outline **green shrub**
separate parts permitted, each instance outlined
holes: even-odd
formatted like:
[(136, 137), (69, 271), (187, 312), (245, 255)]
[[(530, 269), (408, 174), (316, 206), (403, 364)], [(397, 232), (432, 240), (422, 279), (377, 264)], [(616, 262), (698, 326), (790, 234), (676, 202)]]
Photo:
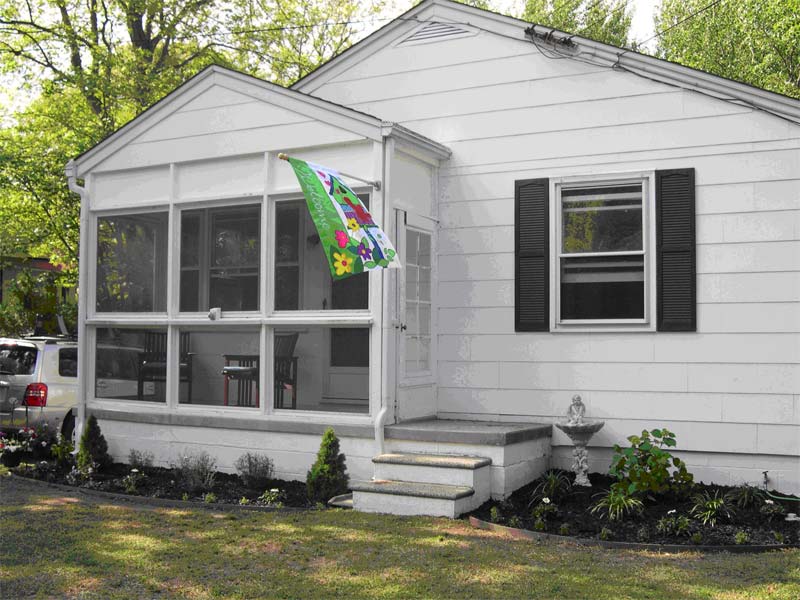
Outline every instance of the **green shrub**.
[(239, 457), (235, 463), (235, 467), (244, 484), (251, 489), (264, 489), (273, 478), (274, 474), (273, 461), (265, 454), (247, 452)]
[(532, 511), (532, 517), (537, 520), (547, 521), (551, 516), (555, 516), (557, 514), (558, 510), (557, 506), (548, 499), (550, 498), (544, 497), (539, 504), (536, 505)]
[(146, 451), (140, 451), (135, 449), (131, 449), (128, 455), (128, 464), (133, 468), (143, 471), (153, 467), (154, 459), (153, 453)]
[(742, 509), (756, 508), (762, 505), (765, 497), (763, 491), (756, 487), (746, 484), (741, 486), (735, 487), (728, 491), (724, 497), (727, 503)]
[(675, 510), (671, 510), (657, 522), (656, 531), (662, 535), (675, 536), (689, 536), (690, 519), (684, 515), (678, 515)]
[(59, 433), (57, 436), (56, 441), (51, 447), (51, 455), (55, 461), (57, 466), (61, 468), (65, 468), (71, 466), (73, 459), (72, 452), (75, 450), (71, 440)]
[(603, 527), (600, 532), (599, 536), (601, 540), (606, 541), (610, 540), (613, 536), (613, 532), (608, 528), (607, 527)]
[(278, 488), (273, 488), (264, 491), (258, 499), (268, 505), (275, 507), (282, 507), (283, 505), (284, 493)]
[(533, 489), (530, 505), (535, 503), (546, 497), (554, 501), (561, 499), (568, 493), (572, 486), (572, 480), (566, 472), (554, 469), (550, 469), (543, 474), (539, 479), (539, 483)]
[(705, 525), (716, 526), (717, 520), (722, 519), (730, 519), (732, 512), (731, 508), (727, 505), (724, 497), (720, 494), (719, 490), (715, 490), (713, 494), (706, 491), (696, 494), (692, 497), (693, 505), (689, 512), (698, 519)]
[(703, 540), (703, 535), (699, 532), (695, 532), (690, 536), (690, 540), (693, 544), (697, 545), (701, 544)]
[(340, 451), (339, 441), (335, 434), (333, 429), (329, 427), (324, 432), (317, 458), (307, 475), (307, 493), (310, 500), (316, 502), (326, 503), (330, 498), (347, 492), (349, 479), (346, 471), (345, 456)]
[(571, 529), (569, 523), (562, 523), (559, 528), (559, 534), (565, 536), (566, 536), (570, 535), (571, 531)]
[(536, 519), (533, 526), (535, 531), (537, 531), (542, 532), (546, 530), (546, 524), (544, 520), (540, 519)]
[(489, 516), (490, 522), (495, 523), (501, 523), (503, 519), (500, 509), (496, 506), (492, 506), (490, 510)]
[(760, 513), (766, 517), (770, 521), (777, 518), (783, 517), (786, 513), (786, 509), (779, 503), (777, 503), (771, 499), (765, 499), (759, 510)]
[(243, 496), (239, 501), (239, 505), (246, 506), (244, 505), (249, 505), (251, 504), (251, 500), (245, 496)]
[[(651, 431), (643, 430), (640, 436), (631, 436), (627, 438), (632, 447), (624, 448), (614, 444), (614, 454), (609, 474), (620, 480), (614, 484), (618, 489), (623, 489), (630, 494), (647, 492), (662, 493), (667, 491), (672, 487), (678, 489), (693, 482), (693, 476), (687, 470), (684, 462), (663, 448), (676, 446), (675, 435), (666, 429), (654, 429)], [(671, 473), (670, 468), (676, 469)]]
[(736, 545), (743, 545), (749, 543), (750, 539), (749, 534), (745, 531), (739, 531), (734, 535), (734, 540)]
[(649, 542), (651, 537), (651, 533), (649, 527), (644, 525), (637, 529), (636, 536), (638, 542), (643, 543)]
[(207, 453), (203, 451), (197, 453), (187, 455), (180, 457), (178, 462), (172, 465), (177, 474), (179, 482), (181, 487), (193, 493), (208, 491), (213, 487), (216, 474), (216, 461)]
[(79, 449), (76, 459), (78, 469), (84, 474), (88, 474), (94, 471), (101, 471), (112, 464), (112, 460), (108, 452), (108, 446), (106, 440), (102, 434), (96, 418), (93, 414), (88, 420), (80, 438)]
[(514, 528), (518, 528), (516, 529), (522, 528), (522, 522), (520, 518), (518, 516), (514, 515), (508, 521), (508, 526)]
[(781, 532), (777, 531), (773, 531), (773, 536), (775, 540), (778, 544), (783, 544), (786, 542), (786, 538), (784, 534)]
[(146, 475), (134, 467), (127, 476), (123, 478), (122, 483), (127, 494), (135, 494), (139, 492), (140, 487), (147, 479)]
[(208, 504), (214, 503), (217, 502), (217, 496), (212, 492), (208, 492), (203, 495), (203, 501)]
[(613, 488), (604, 493), (599, 494), (600, 498), (590, 509), (591, 514), (599, 514), (611, 521), (621, 521), (631, 513), (640, 513), (643, 508), (643, 502), (636, 497), (616, 488)]

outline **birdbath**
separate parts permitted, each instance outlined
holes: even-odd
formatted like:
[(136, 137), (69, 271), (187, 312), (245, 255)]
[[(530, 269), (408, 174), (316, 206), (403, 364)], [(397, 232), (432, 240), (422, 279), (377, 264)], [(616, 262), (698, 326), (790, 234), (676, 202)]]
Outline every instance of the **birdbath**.
[(579, 395), (575, 395), (567, 412), (568, 420), (556, 424), (571, 440), (573, 444), (573, 462), (571, 467), (576, 476), (574, 485), (591, 487), (588, 477), (588, 454), (587, 445), (592, 436), (604, 426), (604, 421), (600, 420), (584, 419), (585, 407)]

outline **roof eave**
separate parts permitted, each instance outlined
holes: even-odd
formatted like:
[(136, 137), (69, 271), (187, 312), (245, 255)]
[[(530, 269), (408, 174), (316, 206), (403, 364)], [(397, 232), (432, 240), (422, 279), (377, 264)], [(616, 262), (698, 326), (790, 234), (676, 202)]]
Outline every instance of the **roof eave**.
[(391, 137), (398, 141), (416, 149), (426, 154), (436, 161), (441, 160), (446, 160), (451, 156), (452, 152), (449, 148), (437, 142), (395, 123), (387, 123), (383, 123), (382, 133), (384, 137)]

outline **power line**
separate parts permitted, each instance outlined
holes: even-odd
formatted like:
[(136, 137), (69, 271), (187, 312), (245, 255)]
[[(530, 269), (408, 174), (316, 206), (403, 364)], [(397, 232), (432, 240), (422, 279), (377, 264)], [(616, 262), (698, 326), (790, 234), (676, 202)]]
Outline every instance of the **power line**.
[(723, 2), (725, 0), (714, 0), (714, 1), (691, 14), (669, 27), (655, 34), (649, 38), (639, 43), (639, 46), (643, 46), (653, 39), (660, 37), (669, 31), (679, 26), (705, 11)]

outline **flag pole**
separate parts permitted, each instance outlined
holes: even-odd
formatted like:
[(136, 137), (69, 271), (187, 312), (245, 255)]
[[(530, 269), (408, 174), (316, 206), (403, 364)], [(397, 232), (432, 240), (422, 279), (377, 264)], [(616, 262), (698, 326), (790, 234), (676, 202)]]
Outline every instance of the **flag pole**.
[[(340, 171), (336, 171), (341, 175), (348, 178), (365, 183), (372, 186), (378, 191), (381, 189), (381, 185), (380, 181), (373, 181), (369, 180), (353, 175)], [(290, 157), (284, 153), (278, 153), (278, 158), (285, 161), (288, 161)]]

